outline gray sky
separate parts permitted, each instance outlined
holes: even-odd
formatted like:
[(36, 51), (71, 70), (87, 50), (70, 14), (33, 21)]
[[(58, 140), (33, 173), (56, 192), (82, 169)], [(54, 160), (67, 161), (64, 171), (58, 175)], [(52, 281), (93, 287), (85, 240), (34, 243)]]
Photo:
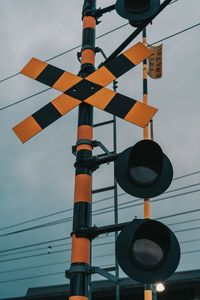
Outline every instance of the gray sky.
[[(0, 220), (0, 235), (12, 231), (72, 216), (71, 211), (34, 222), (5, 230), (1, 230), (4, 227), (38, 217), (71, 208), (73, 204), (74, 176), (74, 158), (71, 153), (71, 146), (75, 143), (77, 126), (77, 109), (75, 109), (23, 145), (12, 132), (12, 127), (55, 98), (59, 93), (52, 90), (4, 110), (0, 110), (1, 170), (0, 190), (1, 200)], [(172, 162), (174, 169), (174, 178), (200, 170), (199, 154), (200, 150), (199, 115), (200, 108), (199, 95), (199, 26), (164, 42), (163, 47), (163, 78), (158, 80), (148, 79), (149, 103), (160, 110), (154, 118), (154, 130), (155, 138)], [(0, 51), (1, 79), (19, 72), (32, 57), (44, 60), (81, 44), (82, 27), (80, 22), (83, 1), (54, 0), (0, 0), (0, 32), (1, 46)], [(47, 249), (10, 256), (0, 256), (0, 282), (7, 280), (63, 271), (64, 274), (6, 283), (0, 283), (0, 298), (25, 295), (27, 288), (65, 283), (64, 272), (69, 266), (70, 251), (53, 254), (53, 251), (64, 250), (66, 246), (52, 247), (52, 254), (15, 261), (1, 262), (16, 257), (43, 253), (47, 254)], [(149, 44), (183, 29), (199, 23), (200, 0), (179, 0), (165, 9), (148, 28), (147, 32)], [(69, 236), (71, 229), (71, 222), (0, 238), (0, 251), (7, 249)], [(22, 75), (19, 75), (0, 84), (0, 108), (45, 89), (44, 85)], [(158, 218), (170, 214), (199, 209), (199, 191), (170, 198), (152, 204), (151, 209), (152, 218)], [(131, 70), (119, 80), (119, 92), (135, 99), (142, 100), (142, 65)], [(122, 120), (118, 120), (118, 152), (142, 139), (142, 129)], [(96, 41), (96, 46), (101, 47), (108, 56), (133, 30), (132, 26), (127, 26)], [(49, 62), (54, 65), (76, 74), (80, 69), (75, 50)], [(93, 189), (113, 185), (113, 170), (112, 165), (102, 167), (93, 174)], [(190, 243), (181, 243), (182, 252), (200, 248), (200, 229), (176, 233), (179, 241), (198, 240)], [(97, 28), (97, 36), (128, 22), (113, 12), (105, 15)], [(179, 270), (190, 270), (200, 268), (200, 252), (192, 254), (182, 254)], [(94, 138), (101, 141), (112, 151), (112, 128), (110, 125), (103, 128), (94, 130)], [(119, 222), (130, 220), (135, 216), (143, 218), (143, 206), (119, 210)], [(169, 190), (199, 183), (200, 173), (177, 180), (174, 180)], [(99, 226), (113, 223), (113, 212), (94, 216), (93, 223)], [(162, 220), (166, 224), (171, 224), (185, 220), (199, 219), (199, 212)], [(104, 246), (94, 247), (93, 255), (112, 254), (115, 244)], [(114, 265), (114, 255), (93, 259), (93, 265)], [(35, 269), (1, 273), (9, 270), (59, 262), (67, 263)], [(199, 221), (189, 223), (169, 226), (173, 231), (200, 226)], [(95, 110), (95, 123), (112, 118), (108, 113)], [(157, 197), (157, 199), (199, 189), (199, 185)], [(93, 205), (94, 210), (113, 205), (113, 198)], [(136, 200), (128, 194), (119, 197), (119, 204)], [(114, 3), (113, 0), (97, 0), (97, 6), (104, 7)], [(94, 197), (94, 201), (113, 196), (112, 191)], [(113, 241), (112, 235), (93, 243)], [(97, 66), (103, 59), (98, 53), (96, 60)], [(31, 250), (48, 246), (46, 245), (24, 249)], [(62, 245), (66, 242), (62, 241), (50, 245)], [(142, 39), (140, 35), (131, 45)], [(124, 193), (119, 189), (119, 194)]]

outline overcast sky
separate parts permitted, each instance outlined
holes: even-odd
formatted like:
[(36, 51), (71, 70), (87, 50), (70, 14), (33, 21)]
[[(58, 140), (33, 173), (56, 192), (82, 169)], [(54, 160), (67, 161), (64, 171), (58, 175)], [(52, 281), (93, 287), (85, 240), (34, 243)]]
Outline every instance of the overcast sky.
[[(1, 197), (0, 222), (0, 235), (10, 232), (73, 216), (71, 211), (66, 212), (30, 223), (2, 230), (4, 227), (71, 208), (73, 204), (74, 178), (74, 157), (71, 153), (71, 146), (76, 142), (77, 120), (77, 109), (73, 110), (23, 145), (13, 133), (12, 128), (27, 117), (60, 94), (53, 89), (9, 108), (0, 110), (0, 162), (0, 193)], [(200, 170), (200, 145), (199, 114), (200, 110), (199, 87), (199, 27), (198, 27), (163, 42), (163, 78), (158, 80), (148, 79), (149, 103), (159, 109), (154, 119), (154, 129), (155, 141), (159, 143), (173, 164), (175, 178)], [(45, 60), (81, 44), (82, 32), (81, 15), (83, 0), (70, 1), (66, 0), (31, 0), (0, 0), (0, 38), (1, 42), (0, 55), (0, 80), (19, 72), (32, 57)], [(25, 295), (29, 287), (65, 284), (64, 271), (69, 267), (70, 252), (53, 253), (71, 247), (65, 246), (66, 240), (51, 244), (53, 252), (47, 255), (47, 244), (36, 247), (27, 248), (19, 251), (40, 249), (36, 251), (7, 256), (0, 252), (0, 298), (19, 296)], [(200, 0), (179, 0), (165, 9), (147, 29), (147, 40), (150, 44), (193, 25), (199, 23)], [(154, 199), (167, 198), (151, 204), (151, 217), (158, 218), (177, 213), (200, 209), (199, 198), (199, 184), (193, 187), (170, 192)], [(57, 225), (0, 238), (0, 251), (8, 249), (70, 236), (71, 228), (71, 221)], [(22, 75), (18, 75), (0, 84), (0, 109), (48, 87)], [(141, 64), (120, 78), (118, 92), (138, 100), (142, 100), (142, 66)], [(142, 138), (142, 129), (123, 120), (117, 120), (117, 136), (119, 152), (134, 144)], [(128, 25), (100, 39), (96, 43), (108, 56), (134, 29)], [(177, 232), (183, 253), (191, 250), (200, 250), (200, 229)], [(123, 203), (130, 201), (129, 205), (136, 199), (128, 195), (123, 195), (118, 198), (123, 209), (119, 210), (119, 222), (130, 220), (136, 216), (141, 219), (143, 215), (142, 201), (138, 206), (125, 209)], [(79, 71), (79, 63), (77, 59), (77, 49), (51, 61), (50, 63), (75, 74)], [(113, 185), (113, 168), (111, 164), (102, 167), (93, 174), (93, 189)], [(113, 12), (105, 14), (97, 28), (97, 36), (128, 22)], [(183, 254), (178, 270), (190, 270), (200, 268), (200, 251), (192, 254)], [(112, 150), (112, 125), (94, 129), (94, 139), (102, 141), (108, 149)], [(174, 180), (168, 191), (200, 183), (200, 173)], [(163, 219), (164, 224), (168, 224), (199, 219), (199, 212)], [(93, 217), (93, 224), (99, 226), (113, 223), (113, 212), (107, 213), (105, 208), (104, 213)], [(93, 253), (94, 257), (114, 252), (114, 243), (106, 246), (94, 247)], [(200, 226), (199, 220), (183, 224), (169, 225), (172, 230), (176, 231)], [(114, 255), (93, 259), (93, 265), (114, 265)], [(113, 118), (108, 114), (95, 109), (94, 119), (95, 123)], [(93, 211), (113, 205), (113, 198), (111, 198), (93, 205)], [(47, 274), (56, 272), (64, 272), (58, 275), (1, 283), (3, 281)], [(54, 263), (66, 262), (66, 263), (26, 270), (10, 272), (5, 271)], [(115, 0), (97, 0), (97, 6), (103, 7), (113, 4)], [(94, 201), (114, 196), (112, 191), (94, 197)], [(13, 261), (2, 261), (18, 257), (42, 254), (45, 255)], [(113, 241), (113, 236), (97, 240), (94, 244)], [(96, 61), (97, 66), (103, 59), (102, 54), (97, 54)], [(142, 39), (140, 35), (131, 45)], [(197, 241), (187, 243), (190, 239)], [(124, 192), (119, 189), (119, 194)], [(166, 198), (175, 195), (180, 196)]]

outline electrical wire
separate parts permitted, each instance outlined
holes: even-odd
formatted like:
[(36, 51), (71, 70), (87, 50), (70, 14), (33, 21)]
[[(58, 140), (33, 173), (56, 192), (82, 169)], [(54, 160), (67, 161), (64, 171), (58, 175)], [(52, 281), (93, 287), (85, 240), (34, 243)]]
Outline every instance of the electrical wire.
[[(50, 222), (35, 226), (26, 228), (24, 229), (11, 232), (3, 234), (0, 235), (0, 237), (10, 236), (16, 234), (26, 232), (31, 230), (45, 228), (50, 226), (54, 226), (60, 224), (72, 221), (72, 217), (67, 217), (69, 218), (66, 218)], [(153, 203), (176, 197), (178, 197), (186, 195), (193, 193), (199, 192), (200, 190), (200, 189), (196, 189), (198, 190), (195, 190), (178, 194), (161, 198), (157, 199), (151, 200), (151, 203)], [(111, 206), (109, 206), (95, 210), (93, 212), (93, 216), (109, 213), (113, 211), (113, 205)], [(119, 210), (123, 210), (129, 208), (135, 207), (143, 205), (143, 200), (142, 202), (138, 204), (134, 204), (126, 206), (123, 206), (127, 204), (135, 201), (128, 201), (124, 203), (120, 203), (119, 206), (118, 204)]]
[[(22, 225), (35, 221), (39, 220), (53, 216), (63, 213), (72, 211), (73, 209), (74, 208), (70, 208), (68, 209), (67, 209), (53, 213), (39, 217), (35, 218), (25, 221), (14, 224), (0, 228), (0, 231), (12, 228), (17, 226)], [(174, 178), (173, 181), (187, 177), (200, 173), (200, 171), (196, 171), (194, 172), (185, 174), (181, 176), (177, 177)], [(193, 185), (190, 185), (180, 188), (172, 190), (167, 191), (162, 194), (164, 194), (176, 191), (194, 186), (200, 184), (200, 183), (197, 183)], [(97, 203), (104, 202), (107, 200), (113, 199), (114, 196), (110, 196), (93, 202), (93, 205)], [(126, 193), (121, 193), (117, 196), (120, 197), (128, 194)], [(142, 199), (138, 198), (140, 199), (131, 200), (130, 202), (142, 200)]]
[[(47, 251), (49, 246), (50, 246), (50, 252), (47, 254), (51, 254), (52, 249), (65, 246), (71, 246), (71, 243), (67, 243), (67, 244), (54, 245), (52, 246), (50, 245), (45, 247), (33, 249), (17, 252), (5, 254), (0, 255), (0, 257), (5, 257), (15, 255), (26, 253), (28, 253), (36, 251), (45, 250)], [(112, 242), (105, 242), (107, 243), (103, 242), (105, 243), (93, 244), (93, 247), (96, 247), (105, 245), (112, 244)], [(71, 247), (70, 249), (66, 248), (62, 250), (71, 250)], [(104, 238), (106, 237), (101, 237), (101, 239)], [(97, 242), (100, 238), (97, 240), (96, 240)]]
[(33, 247), (41, 245), (48, 244), (55, 242), (64, 240), (71, 239), (71, 237), (65, 237), (57, 239), (46, 241), (40, 242), (32, 244), (22, 246), (8, 249), (4, 250), (1, 250), (0, 253), (3, 253), (17, 250), (21, 249), (30, 248), (28, 247)]
[[(18, 252), (11, 253), (2, 255), (0, 255), (0, 257), (3, 257), (12, 255), (16, 255), (24, 253), (32, 252), (42, 250), (47, 250), (47, 246), (45, 247), (34, 249)], [(199, 218), (198, 219), (186, 220), (180, 222), (176, 222), (171, 224), (167, 224), (168, 227), (182, 224), (189, 223), (197, 221), (200, 221)], [(167, 216), (167, 218), (179, 215), (181, 215), (195, 212), (200, 211), (200, 209), (196, 209), (198, 210), (194, 210), (177, 214), (175, 214)], [(68, 246), (71, 244), (69, 243), (70, 244), (65, 244), (53, 245), (52, 248), (60, 247), (64, 246)], [(96, 244), (93, 246), (100, 246), (110, 244), (112, 244), (112, 242), (105, 242), (107, 243)], [(163, 218), (161, 217), (154, 220), (159, 220)], [(105, 237), (101, 237), (98, 239), (103, 238), (108, 238), (107, 236)], [(182, 242), (184, 243), (188, 242), (186, 241)], [(13, 249), (9, 249), (10, 251)], [(108, 236), (111, 237), (113, 236)], [(192, 230), (191, 228), (190, 230)], [(195, 239), (194, 241), (196, 241)], [(199, 230), (199, 227), (198, 228)]]
[[(47, 250), (49, 246), (45, 246), (47, 247), (44, 247), (33, 249), (26, 250), (12, 253), (5, 254), (1, 254), (0, 257), (10, 256), (15, 255), (27, 253), (34, 252), (34, 251)], [(66, 246), (69, 244), (60, 244), (58, 245), (50, 246), (52, 250), (53, 247), (54, 248)]]
[[(71, 52), (81, 47), (83, 45), (80, 45), (82, 44), (78, 45), (57, 55), (54, 56), (44, 61), (47, 62), (48, 62), (61, 56)], [(129, 25), (129, 23), (125, 23), (125, 24), (119, 26), (107, 32), (96, 37), (96, 40), (101, 38), (122, 28), (128, 25)], [(20, 72), (16, 73), (5, 78), (0, 80), (0, 83), (12, 78), (20, 74)]]
[[(15, 105), (20, 103), (37, 95), (45, 92), (52, 88), (48, 88), (32, 95), (15, 102), (11, 104), (0, 108), (0, 111), (8, 108)], [(194, 25), (176, 33), (172, 35), (168, 36), (149, 45), (150, 46), (154, 45), (160, 42), (168, 39), (185, 32), (191, 29), (200, 25), (200, 23), (198, 23)], [(82, 45), (78, 45), (78, 46), (72, 48), (62, 53), (48, 59), (46, 62), (54, 59), (60, 56), (70, 52), (80, 47)], [(115, 31), (128, 25), (130, 23), (126, 23), (118, 27), (103, 34), (97, 37), (96, 39), (100, 38)], [(17, 73), (10, 76), (0, 80), (0, 83), (5, 81), (16, 76), (20, 74), (21, 73)]]
[[(62, 253), (66, 252), (71, 251), (71, 248), (67, 249), (60, 250), (49, 253), (42, 253), (26, 256), (25, 256), (14, 258), (2, 260), (0, 260), (0, 263), (3, 263), (13, 261), (25, 259), (30, 258), (34, 258), (34, 257), (50, 255), (55, 254)], [(194, 227), (192, 228), (188, 228), (174, 231), (174, 233), (178, 233), (182, 232), (198, 230), (200, 229), (200, 227)], [(92, 245), (95, 247), (109, 245), (114, 244), (114, 241), (110, 242), (106, 242), (98, 244)]]
[[(0, 263), (2, 263), (6, 262), (19, 260), (23, 259), (32, 258), (40, 256), (43, 256), (55, 254), (62, 253), (66, 252), (71, 251), (71, 246), (70, 248), (66, 248), (61, 250), (53, 251), (49, 253), (47, 251), (44, 253), (40, 253), (26, 256), (22, 256), (14, 258), (4, 259), (6, 260), (0, 260)], [(94, 244), (93, 247), (97, 247), (107, 245), (113, 244), (113, 242), (103, 242), (105, 243)], [(16, 253), (15, 255), (17, 255)], [(5, 256), (7, 256), (6, 254)]]
[(155, 42), (151, 44), (148, 44), (148, 46), (151, 46), (166, 40), (178, 35), (187, 31), (196, 27), (200, 25), (200, 23), (198, 23), (194, 25), (178, 32), (176, 32), (176, 33), (166, 37)]
[(0, 274), (8, 273), (13, 272), (11, 273), (16, 272), (18, 272), (28, 270), (35, 269), (43, 267), (47, 267), (61, 264), (66, 264), (66, 261), (60, 261), (62, 262), (58, 262), (45, 264), (38, 265), (25, 267), (23, 268), (12, 269), (1, 271), (0, 270)]
[[(49, 276), (62, 275), (60, 274), (64, 275), (65, 274), (64, 270), (63, 272), (58, 272), (42, 274), (28, 277), (19, 278), (11, 279), (3, 281), (0, 281), (0, 284), (5, 283), (13, 282), (16, 281), (27, 280), (37, 278), (45, 277)], [(198, 250), (193, 250), (189, 251), (181, 252), (181, 255), (195, 253), (200, 252), (200, 249), (196, 249)], [(115, 254), (111, 253), (110, 254), (106, 254), (99, 256), (93, 257), (95, 258), (99, 258), (112, 256)], [(66, 261), (66, 263), (68, 263), (71, 261)], [(102, 267), (101, 265), (100, 267)]]
[[(72, 52), (72, 51), (77, 49), (81, 47), (82, 46), (81, 44), (79, 45), (74, 47), (61, 53), (50, 58), (44, 61), (46, 62), (50, 61), (59, 57), (68, 53)], [(103, 34), (96, 37), (96, 40), (101, 38), (120, 29), (130, 24), (128, 23), (130, 22), (126, 23), (115, 28)], [(5, 78), (0, 80), (0, 83), (12, 78), (20, 74), (20, 72), (16, 73)], [(174, 0), (175, 1), (168, 3), (170, 4), (174, 4), (172, 3), (176, 2), (180, 0)]]

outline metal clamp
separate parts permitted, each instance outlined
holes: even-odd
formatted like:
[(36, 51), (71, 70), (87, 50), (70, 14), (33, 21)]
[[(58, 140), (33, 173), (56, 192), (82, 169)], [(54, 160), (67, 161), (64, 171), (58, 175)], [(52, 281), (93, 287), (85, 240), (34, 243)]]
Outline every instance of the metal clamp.
[(66, 278), (70, 279), (72, 273), (82, 273), (93, 274), (97, 273), (102, 276), (112, 281), (117, 284), (120, 282), (120, 279), (117, 277), (111, 274), (104, 269), (101, 269), (103, 268), (93, 266), (89, 267), (90, 266), (86, 264), (84, 265), (72, 265), (69, 270), (66, 270), (65, 273)]
[(69, 268), (71, 269), (66, 270), (65, 273), (65, 277), (69, 279), (70, 279), (72, 273), (90, 273), (89, 269), (90, 269), (89, 265), (85, 264), (86, 265), (73, 265)]
[(91, 241), (98, 236), (97, 232), (95, 231), (97, 231), (97, 227), (95, 226), (91, 227), (87, 227), (75, 228), (73, 232), (71, 233), (71, 237), (74, 233), (76, 236), (76, 237), (80, 238), (80, 237), (84, 238), (88, 238)]
[(72, 152), (75, 156), (76, 154), (76, 150), (77, 146), (84, 144), (87, 144), (93, 147), (93, 144), (94, 142), (88, 139), (79, 139), (76, 143), (76, 145), (73, 145), (72, 148)]

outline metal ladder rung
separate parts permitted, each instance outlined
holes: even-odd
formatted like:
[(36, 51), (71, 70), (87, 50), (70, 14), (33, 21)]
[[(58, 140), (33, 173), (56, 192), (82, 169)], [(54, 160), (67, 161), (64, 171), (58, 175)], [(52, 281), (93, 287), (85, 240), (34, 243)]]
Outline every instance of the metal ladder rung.
[(99, 193), (107, 191), (112, 190), (116, 187), (112, 186), (108, 186), (110, 187), (107, 187), (99, 189), (93, 190), (92, 193), (93, 194)]
[(112, 120), (108, 120), (110, 121), (107, 121), (99, 123), (93, 125), (93, 128), (97, 127), (102, 126), (113, 123), (115, 121)]

